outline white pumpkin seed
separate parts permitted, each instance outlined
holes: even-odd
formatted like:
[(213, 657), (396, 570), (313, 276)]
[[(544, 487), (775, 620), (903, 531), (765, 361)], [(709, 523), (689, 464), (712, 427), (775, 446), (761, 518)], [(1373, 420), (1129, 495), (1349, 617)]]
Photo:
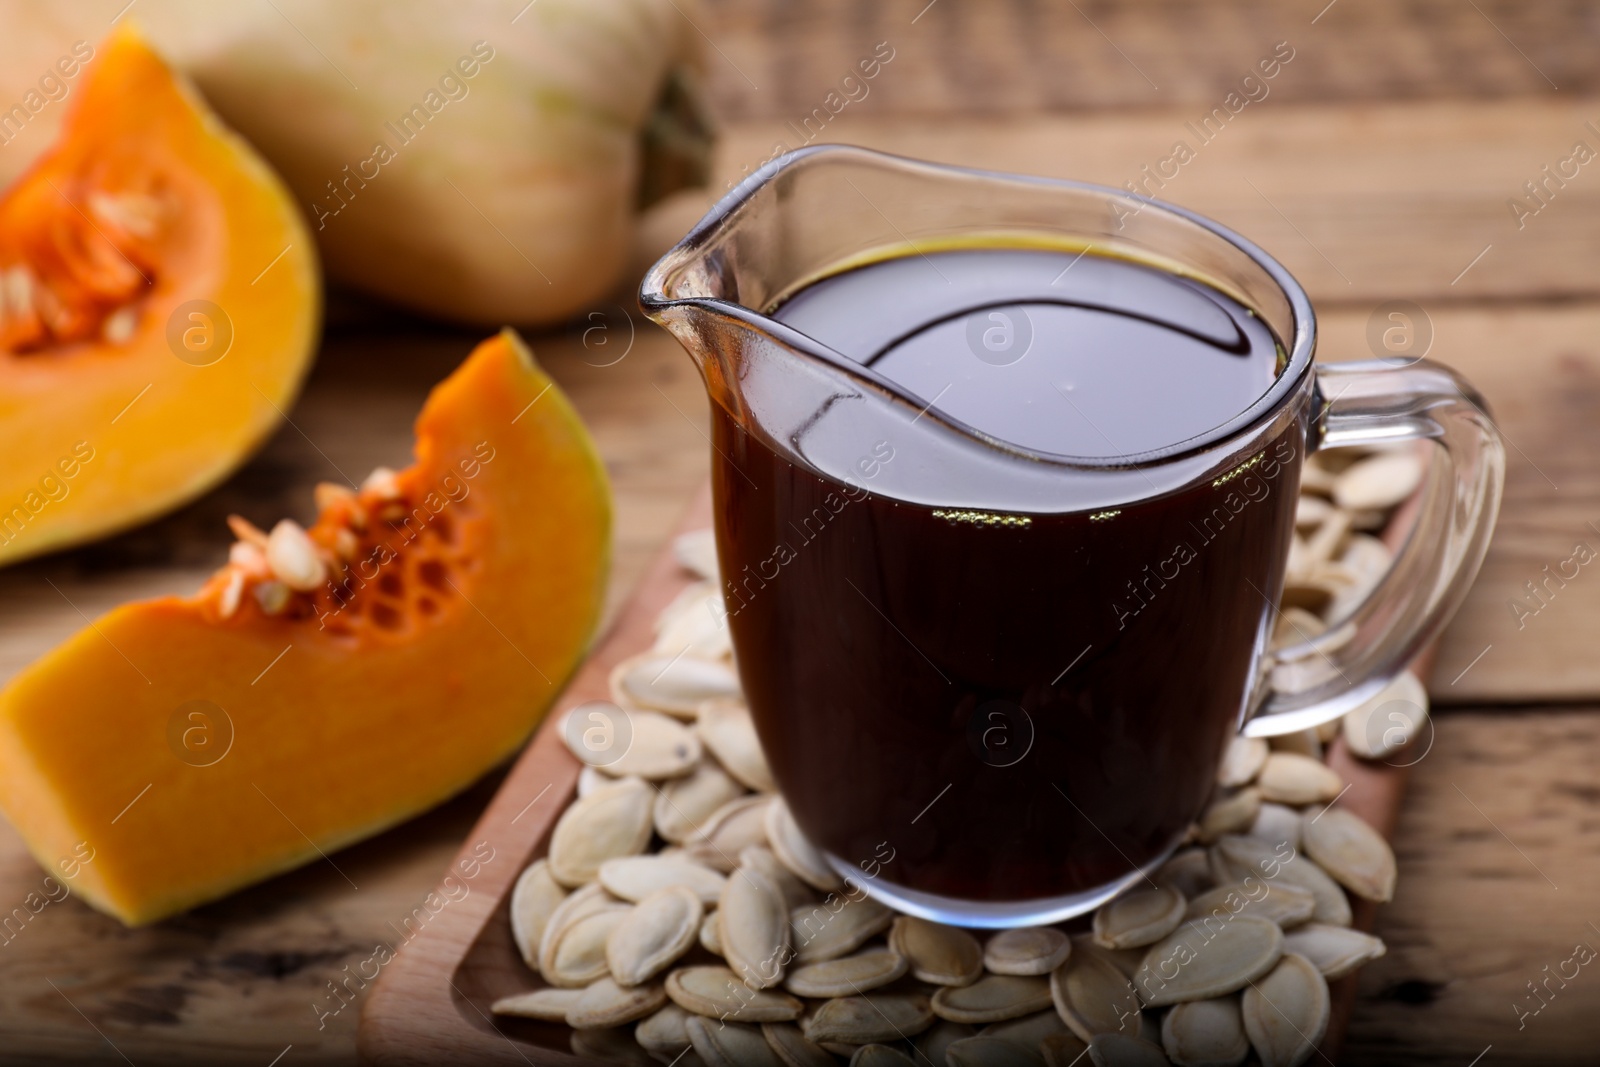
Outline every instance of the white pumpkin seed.
[(1004, 1040), (1032, 1051), (1036, 1050), (1046, 1038), (1054, 1034), (1070, 1032), (1062, 1018), (1053, 1008), (1030, 1015), (991, 1024), (984, 1027), (979, 1036)]
[(691, 890), (703, 905), (714, 906), (720, 898), (726, 879), (724, 875), (680, 855), (670, 856), (653, 854), (621, 857), (605, 861), (599, 868), (598, 881), (606, 890), (619, 899), (636, 903), (669, 886), (682, 886)]
[[(595, 1060), (632, 1067), (657, 1067), (656, 1061), (636, 1043), (626, 1030), (618, 1028), (572, 1030), (570, 1038), (570, 1046), (574, 1054), (587, 1060)], [(690, 1067), (687, 1057), (680, 1061), (678, 1067)]]
[(799, 1025), (791, 1023), (764, 1023), (761, 1027), (763, 1034), (778, 1057), (788, 1067), (837, 1067), (837, 1062), (831, 1054), (806, 1038)]
[(678, 1005), (669, 1002), (653, 1014), (641, 1021), (635, 1029), (634, 1036), (639, 1045), (658, 1059), (665, 1057), (668, 1063), (691, 1046), (686, 1024), (692, 1016)]
[(1233, 916), (1244, 914), (1273, 921), (1286, 928), (1310, 921), (1315, 909), (1315, 897), (1310, 891), (1279, 879), (1269, 882), (1253, 877), (1241, 883), (1216, 888), (1190, 901), (1184, 915), (1185, 920), (1197, 921), (1208, 928), (1217, 923), (1230, 921)]
[(954, 1042), (947, 1047), (945, 1062), (953, 1067), (1042, 1067), (1045, 1061), (1033, 1048), (1028, 1048), (1013, 1042), (994, 1037), (979, 1035)]
[(1042, 1042), (1040, 1048), (1046, 1067), (1079, 1067), (1088, 1049), (1087, 1043), (1074, 1033), (1053, 1035)]
[(1294, 953), (1307, 959), (1331, 982), (1347, 975), (1366, 963), (1381, 957), (1386, 953), (1386, 946), (1380, 938), (1351, 928), (1310, 922), (1286, 933), (1284, 949), (1286, 953)]
[(577, 794), (579, 798), (585, 797), (598, 790), (615, 783), (615, 779), (605, 774), (595, 767), (585, 766), (580, 771), (577, 786)]
[(1097, 1067), (1168, 1067), (1169, 1061), (1161, 1047), (1143, 1038), (1121, 1033), (1107, 1033), (1096, 1036), (1089, 1044), (1089, 1060)]
[(725, 882), (717, 912), (719, 941), (729, 965), (752, 988), (763, 989), (778, 985), (783, 979), (790, 942), (789, 911), (781, 892), (764, 874), (752, 867), (739, 867)]
[(602, 863), (610, 858), (641, 853), (649, 842), (652, 828), (652, 791), (642, 780), (625, 779), (574, 802), (560, 817), (552, 834), (548, 857), (550, 873), (558, 883), (570, 887), (580, 886), (595, 879)]
[(1234, 736), (1228, 745), (1217, 775), (1217, 783), (1224, 788), (1237, 788), (1251, 783), (1260, 771), (1269, 753), (1269, 745), (1265, 739)]
[[(888, 939), (890, 948), (907, 959), (912, 976), (921, 981), (942, 986), (967, 986), (978, 980), (984, 968), (982, 947), (973, 935), (963, 930), (911, 916), (902, 916), (895, 919)], [(977, 1020), (952, 1018), (954, 1022), (973, 1022)]]
[(1239, 996), (1231, 995), (1177, 1004), (1163, 1016), (1161, 1027), (1162, 1044), (1168, 1059), (1181, 1067), (1238, 1067), (1250, 1053), (1250, 1043), (1244, 1029)]
[(709, 527), (686, 532), (676, 537), (673, 544), (673, 550), (679, 564), (705, 581), (714, 582), (719, 581), (719, 571), (714, 530)]
[(1326, 1032), (1331, 1014), (1331, 999), (1327, 983), (1316, 967), (1303, 957), (1289, 953), (1270, 972), (1243, 993), (1242, 1014), (1246, 1033), (1263, 1067), (1296, 1067), (1309, 1059)]
[(888, 929), (895, 920), (895, 912), (872, 898), (831, 894), (821, 904), (790, 911), (791, 944), (797, 954), (795, 959), (802, 964), (834, 959), (851, 953), (872, 937)]
[(1152, 875), (1152, 881), (1163, 888), (1170, 887), (1176, 889), (1187, 898), (1195, 896), (1211, 887), (1214, 883), (1207, 851), (1201, 848), (1189, 848), (1177, 852)]
[(1260, 790), (1254, 787), (1246, 787), (1236, 792), (1219, 797), (1211, 803), (1202, 815), (1197, 825), (1198, 839), (1203, 843), (1211, 843), (1224, 834), (1245, 832), (1254, 824), (1262, 803)]
[(1339, 475), (1332, 489), (1333, 500), (1341, 508), (1352, 510), (1377, 510), (1393, 508), (1408, 498), (1420, 483), (1424, 470), (1422, 462), (1415, 453), (1406, 451), (1377, 453), (1352, 465)]
[[(738, 856), (740, 866), (748, 866), (760, 871), (777, 887), (786, 904), (786, 911), (816, 903), (817, 895), (787, 867), (779, 861), (771, 848), (759, 846), (748, 846)], [(769, 807), (766, 819), (767, 827), (771, 825), (771, 807)]]
[(1251, 876), (1270, 882), (1279, 880), (1310, 891), (1316, 899), (1316, 908), (1312, 917), (1314, 921), (1349, 926), (1353, 918), (1349, 902), (1342, 888), (1329, 874), (1302, 853), (1281, 845), (1274, 846), (1250, 837), (1224, 836), (1213, 848), (1213, 853), (1228, 870), (1227, 882), (1242, 881)]
[(596, 884), (584, 887), (570, 894), (554, 909), (546, 923), (540, 939), (537, 960), (537, 969), (546, 976), (555, 969), (555, 952), (560, 939), (571, 926), (580, 920), (598, 912), (617, 907), (620, 903), (606, 893), (602, 887)]
[(914, 1067), (914, 1061), (903, 1053), (887, 1045), (879, 1044), (870, 1044), (859, 1047), (850, 1059), (850, 1067)]
[(695, 1015), (751, 1023), (792, 1021), (799, 1017), (803, 1009), (803, 1003), (789, 994), (773, 990), (756, 990), (749, 987), (726, 966), (693, 966), (672, 971), (666, 979), (665, 990), (672, 1001)]
[(1276, 620), (1271, 646), (1275, 650), (1305, 642), (1326, 632), (1328, 628), (1327, 624), (1321, 617), (1310, 612), (1301, 607), (1290, 605), (1279, 612)]
[(1174, 888), (1151, 888), (1145, 887), (1128, 892), (1100, 907), (1093, 916), (1093, 930), (1095, 941), (1105, 948), (1122, 949), (1141, 947), (1159, 941), (1173, 931), (1182, 919), (1185, 907), (1184, 896)]
[(724, 955), (720, 939), (717, 916), (713, 912), (705, 916), (700, 928), (699, 939), (701, 946), (710, 952), (718, 956)]
[(569, 924), (556, 940), (550, 969), (540, 972), (551, 985), (570, 988), (586, 986), (607, 975), (609, 970), (606, 952), (606, 945), (612, 933), (622, 922), (631, 910), (629, 906), (609, 905)]
[(1001, 931), (992, 936), (983, 947), (983, 965), (991, 973), (1011, 975), (1048, 975), (1070, 956), (1072, 945), (1070, 939), (1061, 931), (1052, 927), (1029, 927)]
[(803, 965), (791, 972), (784, 983), (789, 992), (805, 998), (829, 998), (864, 993), (888, 984), (905, 975), (908, 969), (907, 960), (887, 948), (872, 948), (838, 959)]
[(744, 788), (724, 771), (714, 760), (705, 759), (686, 776), (662, 783), (654, 803), (654, 822), (656, 830), (667, 842), (683, 844), (708, 822), (723, 806), (745, 794)]
[(732, 776), (750, 789), (763, 793), (776, 793), (776, 784), (767, 763), (749, 711), (740, 698), (703, 701), (699, 706), (696, 729), (705, 745)]
[(567, 895), (565, 891), (550, 874), (547, 861), (542, 859), (528, 866), (519, 877), (512, 892), (509, 908), (512, 936), (520, 955), (529, 967), (537, 969), (540, 946), (546, 926)]
[[(599, 751), (588, 748), (584, 743), (585, 732), (564, 726), (559, 732), (580, 762), (592, 763), (612, 778), (638, 777), (650, 780), (661, 780), (681, 777), (691, 772), (701, 761), (703, 747), (699, 738), (692, 730), (664, 714), (652, 711), (619, 709), (627, 718), (630, 734), (626, 748), (618, 755), (610, 745)], [(579, 713), (581, 705), (568, 712), (568, 716)]]
[(697, 940), (704, 912), (701, 900), (693, 890), (681, 885), (671, 885), (646, 897), (630, 910), (609, 936), (606, 946), (606, 957), (611, 976), (622, 986), (637, 986), (660, 973), (686, 953)]
[(709, 1067), (784, 1067), (777, 1056), (758, 1027), (739, 1023), (715, 1023), (705, 1018), (693, 1017), (686, 1022), (686, 1028), (695, 1051)]
[(1283, 932), (1275, 922), (1249, 916), (1239, 916), (1215, 928), (1188, 922), (1148, 949), (1143, 967), (1133, 981), (1145, 1007), (1160, 1007), (1188, 1000), (1207, 999), (1236, 991), (1271, 970), (1282, 953)]
[(566, 1023), (576, 1029), (595, 1029), (621, 1026), (643, 1018), (659, 1010), (666, 1002), (665, 994), (660, 984), (641, 985), (626, 989), (608, 976), (596, 981), (583, 990), (568, 1011)]
[(1425, 688), (1413, 672), (1404, 671), (1376, 695), (1344, 716), (1342, 722), (1343, 736), (1351, 751), (1361, 758), (1375, 760), (1385, 759), (1404, 748), (1414, 739), (1425, 732), (1429, 713), (1429, 701)]
[(1257, 780), (1262, 799), (1297, 806), (1330, 801), (1337, 797), (1344, 787), (1344, 783), (1337, 773), (1319, 761), (1303, 755), (1285, 752), (1272, 752), (1268, 757)]
[(1302, 494), (1297, 500), (1295, 516), (1295, 527), (1302, 529), (1315, 527), (1321, 524), (1332, 511), (1332, 505), (1320, 497)]
[(327, 568), (319, 554), (316, 546), (302, 526), (290, 519), (283, 519), (276, 524), (269, 535), (265, 547), (266, 562), (274, 577), (294, 591), (308, 592), (320, 589), (327, 579)]
[(930, 1026), (935, 1017), (928, 998), (918, 994), (873, 994), (832, 999), (821, 1004), (803, 1025), (805, 1037), (817, 1044), (839, 1043), (857, 1045), (891, 1041), (914, 1036)]
[(797, 877), (814, 888), (823, 892), (831, 892), (843, 888), (843, 881), (826, 861), (820, 851), (803, 835), (782, 797), (776, 797), (768, 810), (766, 830), (770, 845), (779, 860)]
[(491, 1004), (491, 1011), (495, 1014), (534, 1019), (547, 1022), (565, 1022), (568, 1011), (581, 995), (581, 989), (548, 988), (502, 998)]
[(1050, 983), (1042, 977), (986, 975), (970, 985), (941, 987), (932, 997), (932, 1009), (941, 1019), (978, 1025), (1016, 1018), (1046, 1009), (1051, 1006)]
[(1305, 756), (1320, 762), (1323, 757), (1323, 746), (1315, 728), (1303, 730), (1275, 736), (1268, 740), (1272, 752), (1290, 752)]
[(1338, 557), (1351, 531), (1351, 516), (1343, 510), (1333, 510), (1305, 542), (1305, 550), (1301, 559), (1301, 574), (1309, 572), (1314, 575), (1320, 571), (1322, 566)]
[(1364, 899), (1385, 903), (1392, 899), (1397, 877), (1397, 864), (1391, 848), (1381, 835), (1362, 819), (1342, 808), (1329, 808), (1315, 817), (1306, 820), (1302, 829), (1306, 854), (1349, 891)]
[(720, 661), (657, 653), (647, 653), (624, 660), (611, 673), (610, 686), (613, 699), (622, 706), (661, 711), (686, 719), (695, 718), (701, 705), (712, 700), (738, 699), (741, 693), (737, 677), (731, 667)]
[(664, 613), (658, 621), (657, 637), (652, 649), (654, 653), (672, 656), (683, 654), (697, 659), (715, 661), (728, 656), (732, 653), (731, 632), (727, 623), (727, 613), (720, 594), (710, 588), (671, 614)]
[(737, 858), (747, 847), (768, 845), (765, 827), (767, 807), (772, 801), (771, 797), (746, 795), (728, 802), (710, 816), (700, 830), (690, 836), (684, 844), (686, 854), (695, 861), (726, 874), (737, 867)]
[(1093, 943), (1085, 941), (1077, 944), (1068, 959), (1050, 975), (1050, 988), (1052, 1001), (1059, 1015), (1076, 1036), (1085, 1044), (1096, 1034), (1137, 1028), (1140, 1004), (1134, 987), (1127, 976), (1104, 955), (1086, 948)]
[(1285, 843), (1289, 848), (1298, 849), (1301, 845), (1302, 816), (1296, 809), (1272, 802), (1263, 802), (1254, 822), (1244, 835), (1274, 846)]

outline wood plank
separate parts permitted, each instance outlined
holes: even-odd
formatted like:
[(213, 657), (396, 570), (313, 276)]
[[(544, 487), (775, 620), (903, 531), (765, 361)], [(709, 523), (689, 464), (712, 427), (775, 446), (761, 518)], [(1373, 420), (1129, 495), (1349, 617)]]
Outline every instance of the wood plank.
[(1416, 0), (1401, 5), (1380, 0), (1221, 0), (1080, 0), (1072, 4), (1011, 0), (891, 0), (865, 4), (844, 0), (711, 0), (698, 23), (719, 49), (707, 50), (709, 81), (718, 110), (729, 117), (796, 119), (810, 112), (878, 41), (890, 41), (897, 53), (890, 69), (859, 106), (876, 114), (985, 116), (1027, 110), (1126, 109), (1220, 100), (1281, 39), (1299, 49), (1292, 75), (1272, 88), (1284, 99), (1338, 101), (1500, 96), (1561, 91), (1600, 91), (1600, 70), (1594, 66), (1592, 8), (1578, 0), (1551, 2)]
[[(1394, 298), (1460, 301), (1594, 297), (1600, 288), (1600, 170), (1585, 166), (1520, 228), (1507, 202), (1517, 196), (1536, 208), (1522, 187), (1565, 158), (1580, 138), (1599, 154), (1600, 103), (1596, 98), (1329, 106), (1289, 103), (1272, 97), (1243, 110), (1206, 143), (1187, 124), (1200, 122), (1207, 107), (1128, 114), (1012, 117), (956, 125), (941, 119), (889, 119), (843, 111), (817, 140), (853, 143), (922, 158), (983, 168), (1093, 181), (1119, 187), (1144, 178), (1145, 165), (1175, 176), (1147, 187), (1156, 195), (1204, 213), (1250, 237), (1284, 262), (1319, 303), (1371, 307)], [(769, 158), (777, 144), (793, 149), (805, 143), (783, 119), (729, 126), (719, 154), (720, 189)], [(1194, 152), (1183, 166), (1163, 163), (1181, 140)], [(894, 205), (878, 205), (893, 218)]]

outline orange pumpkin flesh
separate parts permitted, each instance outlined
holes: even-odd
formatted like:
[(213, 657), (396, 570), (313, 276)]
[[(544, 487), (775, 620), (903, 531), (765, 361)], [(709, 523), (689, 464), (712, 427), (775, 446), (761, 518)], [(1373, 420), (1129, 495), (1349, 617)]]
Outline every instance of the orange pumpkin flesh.
[(320, 519), (293, 540), (311, 547), (324, 579), (314, 590), (286, 591), (255, 547), (243, 548), (192, 598), (159, 598), (116, 608), (21, 673), (0, 696), (0, 804), (46, 868), (94, 850), (71, 886), (93, 905), (131, 924), (153, 921), (324, 855), (426, 809), (464, 788), (523, 742), (581, 658), (600, 611), (609, 560), (609, 496), (603, 469), (573, 409), (510, 331), (484, 342), (429, 398), (416, 424), (416, 463), (398, 474), (377, 476), (358, 492), (324, 489)]
[(313, 241), (279, 180), (129, 28), (110, 36), (90, 61), (59, 141), (0, 198), (0, 524), (0, 565), (137, 524), (200, 494), (235, 468), (263, 439), (289, 407), (310, 362), (318, 330), (320, 292)]

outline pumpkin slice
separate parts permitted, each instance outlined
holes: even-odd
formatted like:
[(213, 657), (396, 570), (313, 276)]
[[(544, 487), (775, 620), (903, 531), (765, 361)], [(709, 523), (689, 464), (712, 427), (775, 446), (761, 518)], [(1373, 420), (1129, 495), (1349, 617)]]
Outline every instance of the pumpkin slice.
[(429, 808), (462, 789), (518, 747), (552, 702), (584, 653), (601, 608), (609, 561), (610, 503), (603, 467), (572, 407), (508, 331), (486, 342), (430, 396), (417, 422), (416, 463), (400, 473), (379, 470), (360, 488), (319, 486), (320, 517), (307, 531), (286, 520), (265, 535), (239, 520), (230, 561), (194, 597), (150, 599), (114, 609), (18, 675), (0, 696), (0, 805), (47, 869), (89, 853), (71, 887), (92, 904), (132, 925), (153, 921), (320, 857)]
[(94, 538), (145, 521), (197, 496), (233, 470), (260, 444), (291, 403), (312, 357), (318, 330), (320, 295), (315, 253), (304, 222), (279, 180), (243, 141), (223, 127), (187, 82), (172, 72), (131, 29), (120, 29), (89, 60), (59, 141), (0, 198), (0, 505), (0, 564)]

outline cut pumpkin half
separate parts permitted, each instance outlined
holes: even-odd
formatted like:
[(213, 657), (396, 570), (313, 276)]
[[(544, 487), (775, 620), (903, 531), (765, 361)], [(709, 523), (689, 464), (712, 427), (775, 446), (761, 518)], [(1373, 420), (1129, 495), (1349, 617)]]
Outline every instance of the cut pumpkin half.
[(260, 444), (290, 406), (311, 360), (318, 331), (320, 293), (315, 251), (300, 214), (280, 182), (249, 146), (222, 125), (192, 88), (147, 47), (134, 30), (123, 27), (106, 40), (89, 62), (59, 141), (0, 197), (0, 511), (0, 564), (99, 537), (150, 519), (202, 493), (232, 471)]
[(89, 903), (133, 925), (159, 919), (327, 854), (421, 812), (465, 787), (520, 746), (581, 660), (600, 612), (609, 564), (610, 502), (603, 467), (573, 409), (513, 333), (486, 340), (429, 398), (416, 424), (416, 463), (400, 473), (380, 469), (360, 488), (319, 486), (320, 517), (308, 530), (286, 520), (265, 533), (239, 520), (230, 560), (194, 597), (139, 601), (111, 611), (17, 676), (0, 695), (0, 805), (48, 870), (89, 852), (72, 885)]

